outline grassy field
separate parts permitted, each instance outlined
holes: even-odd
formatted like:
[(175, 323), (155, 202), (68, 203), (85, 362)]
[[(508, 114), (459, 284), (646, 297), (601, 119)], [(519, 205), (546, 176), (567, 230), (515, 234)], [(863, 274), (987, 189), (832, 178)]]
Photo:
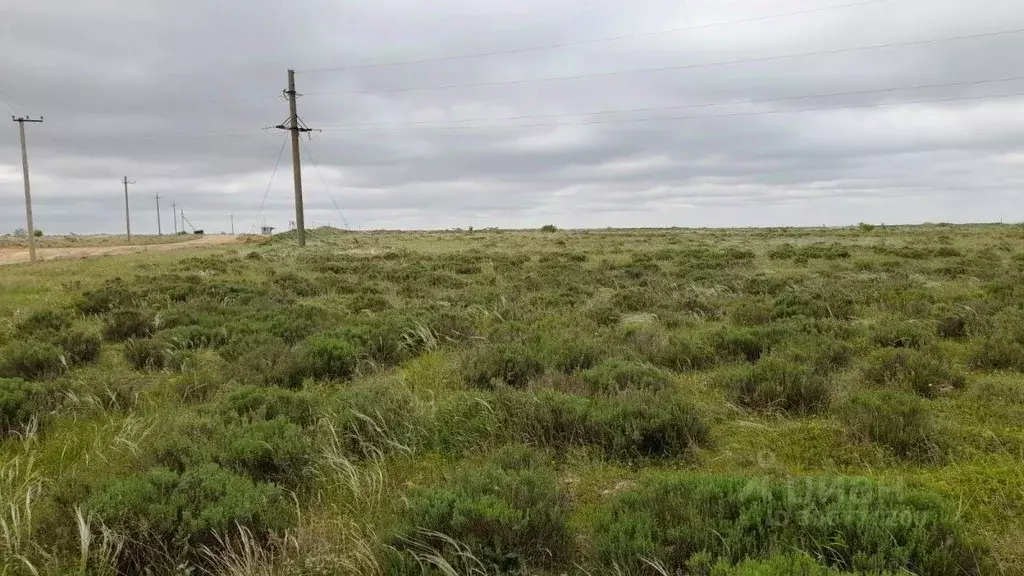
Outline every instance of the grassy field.
[(264, 245), (5, 267), (0, 277), (0, 574), (477, 574), (1024, 574), (1024, 227), (1007, 225), (890, 227), (863, 226), (848, 229), (513, 231), (430, 233), (350, 233), (317, 229), (304, 250), (283, 236)]
[[(126, 237), (122, 235), (87, 235), (83, 236), (73, 235), (68, 236), (59, 235), (55, 236), (44, 236), (35, 239), (37, 248), (105, 247), (126, 245)], [(163, 235), (132, 235), (132, 245), (149, 245), (182, 242), (196, 239), (195, 235), (189, 234), (174, 235), (167, 234)], [(8, 236), (0, 236), (0, 248), (28, 248), (28, 238), (6, 235)]]

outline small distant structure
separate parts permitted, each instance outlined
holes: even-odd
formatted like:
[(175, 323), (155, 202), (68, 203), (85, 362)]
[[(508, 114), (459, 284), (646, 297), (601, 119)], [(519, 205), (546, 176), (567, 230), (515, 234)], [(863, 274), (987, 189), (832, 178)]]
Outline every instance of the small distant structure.
[(265, 226), (261, 226), (261, 234), (265, 236), (271, 236), (275, 228), (271, 226), (269, 226), (263, 225)]

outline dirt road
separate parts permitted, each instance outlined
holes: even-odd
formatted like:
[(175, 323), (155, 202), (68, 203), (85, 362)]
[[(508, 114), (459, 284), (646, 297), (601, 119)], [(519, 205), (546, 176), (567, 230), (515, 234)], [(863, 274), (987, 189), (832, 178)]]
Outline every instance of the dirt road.
[[(146, 252), (161, 252), (199, 248), (239, 242), (239, 237), (231, 235), (207, 235), (194, 240), (162, 244), (85, 247), (50, 248), (37, 249), (37, 260), (57, 260), (78, 259)], [(8, 248), (0, 247), (0, 265), (29, 262), (29, 251), (24, 248)]]

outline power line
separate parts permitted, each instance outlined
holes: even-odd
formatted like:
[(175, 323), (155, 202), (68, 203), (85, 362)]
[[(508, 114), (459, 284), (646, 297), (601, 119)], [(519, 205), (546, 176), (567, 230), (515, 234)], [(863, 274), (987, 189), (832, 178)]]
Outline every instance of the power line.
[(1024, 28), (1016, 29), (947, 37), (898, 42), (770, 56), (699, 63), (695, 63), (648, 68), (574, 75), (473, 83), (412, 87), (390, 88), (345, 92), (312, 92), (304, 95), (311, 96), (377, 94), (464, 88), (496, 87), (534, 83), (587, 79), (701, 68), (774, 61), (884, 49), (933, 44), (945, 42), (962, 41), (1024, 33)]
[(959, 97), (919, 100), (824, 107), (814, 107), (794, 109), (747, 111), (708, 115), (620, 119), (557, 123), (525, 124), (506, 126), (447, 126), (412, 128), (368, 129), (368, 131), (385, 132), (417, 132), (504, 129), (539, 128), (555, 128), (565, 126), (575, 126), (601, 124), (613, 124), (681, 121), (712, 118), (771, 115), (806, 112), (840, 110), (871, 108), (960, 101), (998, 99), (1024, 96), (1024, 91), (1004, 94)]
[(342, 212), (320, 170), (309, 149), (310, 147), (308, 143), (304, 149), (309, 160), (313, 166), (333, 205), (342, 220), (346, 230), (350, 228), (347, 220)]
[(711, 28), (791, 17), (893, 1), (894, 0), (863, 0), (844, 4), (827, 6), (762, 16), (727, 21), (707, 23), (674, 28), (577, 41), (487, 52), (376, 63), (360, 64), (335, 67), (305, 69), (297, 72), (305, 74), (400, 66), (448, 61), (471, 59), (540, 51), (612, 42), (645, 37)]
[(276, 162), (262, 200), (256, 217), (253, 225), (250, 229), (250, 235), (254, 232), (259, 220), (260, 216), (262, 216), (265, 205), (275, 177), (280, 165), (281, 160), (283, 156), (283, 152), (289, 140), (287, 137), (283, 139), (281, 147), (278, 154)]
[(342, 128), (351, 129), (400, 127), (422, 125), (501, 121), (530, 120), (538, 119), (651, 112), (685, 109), (693, 109), (723, 106), (770, 103), (809, 99), (890, 93), (906, 90), (920, 90), (937, 88), (962, 87), (1024, 80), (1024, 75), (994, 79), (988, 79), (947, 83), (912, 85), (908, 86), (789, 96), (763, 99), (751, 99), (653, 107), (572, 112), (554, 114), (475, 118), (427, 121), (415, 121), (398, 123), (328, 124), (323, 128)]

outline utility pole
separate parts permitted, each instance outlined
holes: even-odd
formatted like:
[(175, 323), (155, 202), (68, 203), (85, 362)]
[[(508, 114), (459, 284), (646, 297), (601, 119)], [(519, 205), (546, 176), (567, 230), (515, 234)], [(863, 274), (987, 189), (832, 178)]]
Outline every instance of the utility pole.
[(178, 232), (177, 221), (178, 223), (177, 216), (177, 212), (176, 208), (177, 206), (176, 202), (172, 202), (172, 215), (174, 222), (174, 231), (176, 236)]
[(234, 235), (235, 233), (234, 229), (233, 212), (230, 216), (231, 224), (231, 234)]
[(158, 226), (158, 235), (162, 235), (162, 230), (161, 225), (162, 227), (160, 216), (160, 197), (158, 193), (155, 196), (157, 216)]
[(23, 167), (23, 176), (26, 208), (27, 234), (29, 249), (30, 262), (36, 262), (36, 253), (33, 217), (31, 203), (31, 198), (29, 172), (26, 143), (25, 130), (24, 126), (25, 122), (36, 123), (42, 123), (44, 118), (34, 119), (27, 117), (12, 117), (12, 121), (19, 122), (20, 139)]
[(299, 143), (299, 133), (308, 132), (312, 130), (299, 122), (297, 111), (297, 94), (295, 86), (295, 70), (287, 70), (288, 89), (284, 92), (289, 102), (289, 117), (287, 125), (278, 125), (277, 128), (290, 131), (291, 135), (293, 174), (295, 196), (296, 226), (298, 242), (299, 246), (305, 246), (306, 241), (305, 236), (304, 213), (302, 190), (301, 165)]
[(131, 242), (130, 215), (129, 204), (128, 185), (137, 183), (134, 181), (129, 181), (126, 175), (123, 180), (125, 195), (125, 206), (126, 228), (127, 243), (130, 244)]

